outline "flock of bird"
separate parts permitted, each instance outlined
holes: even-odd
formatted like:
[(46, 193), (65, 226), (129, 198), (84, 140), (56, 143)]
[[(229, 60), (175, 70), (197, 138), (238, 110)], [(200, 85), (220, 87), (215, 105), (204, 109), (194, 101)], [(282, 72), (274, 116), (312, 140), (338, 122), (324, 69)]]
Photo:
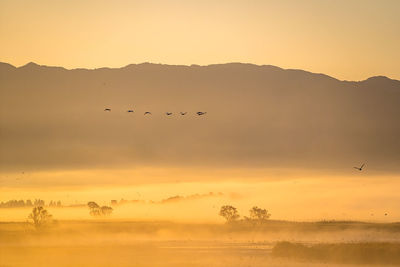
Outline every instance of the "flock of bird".
[[(205, 115), (208, 112), (203, 112), (199, 111), (195, 113), (199, 116)], [(144, 112), (144, 115), (152, 115), (152, 113), (148, 111)], [(111, 112), (111, 108), (105, 108), (104, 111), (107, 112)], [(173, 113), (171, 112), (166, 112), (165, 114), (168, 116), (173, 115)], [(187, 114), (187, 112), (179, 112), (179, 114), (183, 116)], [(135, 111), (133, 110), (128, 110), (125, 112), (132, 113)]]

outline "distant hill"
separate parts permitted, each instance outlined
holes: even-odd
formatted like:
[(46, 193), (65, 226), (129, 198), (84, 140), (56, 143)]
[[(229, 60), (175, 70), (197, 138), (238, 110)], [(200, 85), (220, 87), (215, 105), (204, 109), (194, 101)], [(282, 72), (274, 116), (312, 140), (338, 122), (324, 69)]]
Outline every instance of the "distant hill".
[[(365, 162), (376, 170), (400, 173), (400, 81), (380, 76), (357, 82), (351, 81), (341, 81), (323, 74), (317, 74), (299, 70), (287, 70), (272, 66), (235, 63), (204, 66), (179, 66), (144, 63), (129, 65), (123, 68), (77, 69), (69, 70), (59, 67), (40, 66), (32, 62), (19, 68), (0, 62), (0, 166), (2, 170), (11, 170), (29, 166), (36, 169), (57, 168), (76, 168), (151, 165), (185, 166), (190, 165), (205, 166), (278, 167), (341, 170)], [(198, 111), (207, 111), (205, 116), (194, 115)], [(187, 116), (178, 115), (179, 111), (188, 111)], [(151, 111), (153, 115), (142, 116), (145, 111)], [(104, 112), (104, 108), (111, 108), (112, 112)], [(170, 116), (164, 115), (166, 111), (174, 113)], [(127, 113), (127, 109), (133, 109), (135, 113)]]

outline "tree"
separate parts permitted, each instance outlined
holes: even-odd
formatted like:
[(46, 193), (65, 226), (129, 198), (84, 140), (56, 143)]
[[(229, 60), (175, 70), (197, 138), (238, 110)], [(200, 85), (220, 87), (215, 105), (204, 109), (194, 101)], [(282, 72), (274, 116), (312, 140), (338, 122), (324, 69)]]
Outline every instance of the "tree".
[(88, 202), (88, 204), (87, 204), (89, 208), (90, 215), (95, 217), (102, 216), (107, 216), (111, 214), (113, 210), (112, 208), (108, 206), (104, 206), (100, 207), (96, 202)]
[(42, 207), (44, 206), (36, 206), (38, 207), (34, 207), (31, 214), (29, 214), (28, 219), (32, 220), (33, 225), (38, 229), (48, 224), (52, 221), (52, 215), (49, 214), (47, 210)]
[(102, 215), (107, 216), (111, 214), (113, 210), (114, 209), (108, 206), (103, 206), (102, 205), (101, 210)]
[(88, 202), (87, 204), (89, 208), (90, 209), (94, 209), (99, 208), (99, 205), (95, 202)]
[(227, 223), (230, 223), (236, 221), (240, 216), (238, 213), (237, 209), (235, 207), (228, 205), (224, 205), (226, 206), (222, 206), (220, 210), (219, 215), (225, 218)]
[(95, 202), (88, 202), (89, 211), (90, 215), (96, 217), (96, 216), (100, 216), (101, 214), (100, 210), (100, 206)]
[(257, 207), (258, 206), (254, 206), (249, 212), (250, 212), (250, 219), (253, 220), (261, 222), (264, 222), (271, 216), (266, 209), (262, 209)]
[(45, 201), (40, 199), (35, 199), (34, 204), (34, 206), (38, 207), (41, 206), (45, 206)]

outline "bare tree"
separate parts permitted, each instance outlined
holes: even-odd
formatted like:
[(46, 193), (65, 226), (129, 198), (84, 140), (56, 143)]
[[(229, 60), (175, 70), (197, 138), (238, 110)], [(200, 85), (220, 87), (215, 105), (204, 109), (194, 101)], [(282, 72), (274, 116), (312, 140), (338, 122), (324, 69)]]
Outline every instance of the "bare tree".
[(225, 218), (227, 223), (230, 223), (236, 221), (240, 216), (238, 213), (237, 209), (235, 207), (228, 205), (224, 205), (226, 206), (222, 206), (220, 210), (219, 215)]
[(38, 207), (34, 207), (31, 214), (29, 214), (28, 219), (32, 220), (32, 222), (36, 229), (38, 229), (48, 224), (52, 221), (52, 215), (49, 214), (48, 211), (41, 206), (36, 206)]

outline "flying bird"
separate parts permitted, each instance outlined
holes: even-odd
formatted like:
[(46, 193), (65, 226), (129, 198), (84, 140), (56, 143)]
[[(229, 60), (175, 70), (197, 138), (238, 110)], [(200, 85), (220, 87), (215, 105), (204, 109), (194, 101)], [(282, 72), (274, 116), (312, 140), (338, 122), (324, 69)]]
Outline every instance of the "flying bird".
[(166, 115), (169, 116), (173, 114), (172, 112), (166, 112)]
[(186, 112), (180, 112), (181, 115), (186, 115), (188, 113)]
[(143, 114), (145, 115), (149, 115), (147, 114), (152, 115), (152, 113), (147, 111)]
[(208, 112), (197, 112), (196, 114), (200, 116), (206, 114)]
[(109, 108), (105, 108), (104, 111), (106, 111), (110, 112), (112, 110)]
[(365, 164), (362, 164), (361, 167), (352, 167), (359, 170), (359, 171), (363, 171), (362, 170)]
[(135, 111), (131, 110), (127, 110), (128, 113), (133, 113)]

